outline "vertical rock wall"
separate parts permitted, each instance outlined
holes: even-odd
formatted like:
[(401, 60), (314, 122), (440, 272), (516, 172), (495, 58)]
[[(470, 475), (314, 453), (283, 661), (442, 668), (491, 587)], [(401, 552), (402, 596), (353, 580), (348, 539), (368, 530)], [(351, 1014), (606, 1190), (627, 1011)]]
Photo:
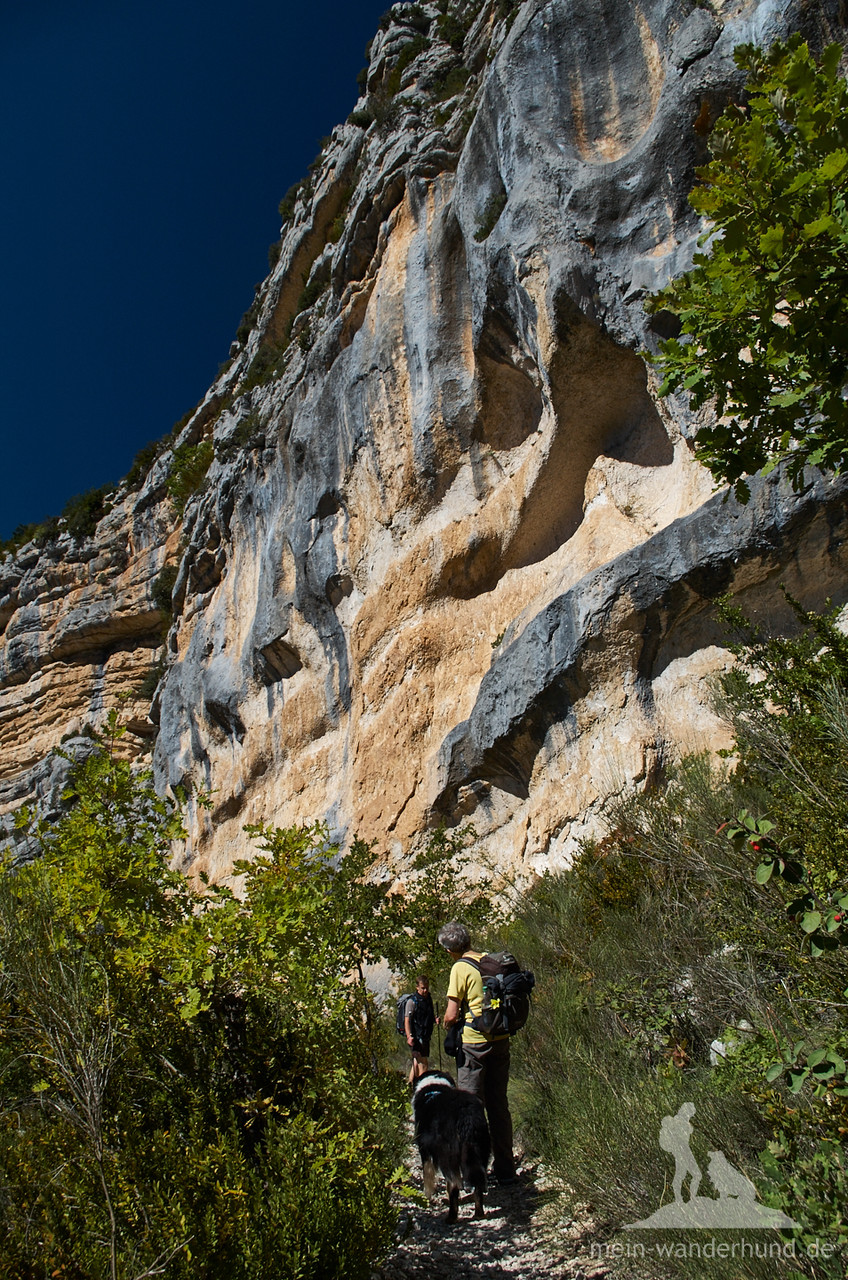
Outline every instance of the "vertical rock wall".
[[(775, 0), (699, 7), (677, 0), (530, 0), (515, 8), (490, 2), (460, 12), (466, 33), (447, 32), (436, 8), (397, 5), (372, 46), (367, 94), (331, 139), (282, 236), (280, 260), (258, 296), (254, 328), (181, 437), (184, 448), (210, 436), (216, 451), (205, 489), (187, 504), (182, 531), (164, 490), (165, 452), (138, 496), (125, 498), (98, 531), (95, 557), (111, 538), (125, 538), (127, 562), (112, 576), (124, 629), (108, 641), (110, 673), (148, 661), (157, 638), (149, 584), (166, 559), (179, 566), (165, 675), (153, 704), (156, 773), (164, 786), (189, 779), (212, 790), (212, 811), (194, 813), (187, 861), (220, 877), (245, 850), (244, 822), (326, 820), (342, 840), (360, 832), (399, 860), (429, 823), (472, 819), (488, 854), (528, 872), (570, 855), (612, 794), (650, 778), (673, 752), (723, 742), (704, 683), (729, 660), (710, 605), (718, 591), (739, 592), (746, 607), (778, 621), (779, 580), (812, 605), (845, 597), (845, 487), (816, 478), (797, 496), (774, 478), (758, 485), (748, 509), (723, 502), (691, 454), (695, 422), (683, 401), (660, 402), (639, 350), (655, 343), (641, 300), (688, 264), (699, 229), (686, 200), (709, 123), (740, 89), (731, 49), (743, 40), (764, 43), (802, 23), (818, 43), (840, 34), (835, 11)], [(62, 632), (86, 633), (67, 593), (34, 622), (38, 655), (5, 685), (8, 797), (23, 795), (64, 711), (33, 734), (24, 685), (45, 679)], [(11, 672), (26, 607), (19, 586), (7, 592), (4, 652)], [(91, 663), (69, 688), (68, 707), (92, 703), (97, 677)], [(61, 573), (89, 583), (77, 549), (58, 548)], [(4, 570), (11, 583), (32, 551)], [(43, 552), (26, 572), (47, 573)]]

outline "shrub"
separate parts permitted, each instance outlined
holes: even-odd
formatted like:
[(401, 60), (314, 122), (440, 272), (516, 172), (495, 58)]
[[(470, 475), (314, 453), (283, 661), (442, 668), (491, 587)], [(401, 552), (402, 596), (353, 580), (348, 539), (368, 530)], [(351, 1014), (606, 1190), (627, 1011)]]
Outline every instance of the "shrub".
[(130, 492), (137, 490), (141, 487), (153, 464), (163, 447), (161, 441), (150, 441), (136, 453), (130, 468), (124, 479), (124, 483)]
[(113, 490), (113, 486), (105, 485), (71, 498), (66, 504), (62, 513), (62, 518), (65, 522), (68, 534), (77, 541), (82, 541), (93, 536), (100, 520), (112, 508), (106, 499)]
[(439, 15), (436, 21), (436, 27), (439, 37), (457, 51), (462, 50), (466, 36), (471, 24), (469, 19), (459, 16), (451, 11)]
[(365, 108), (352, 111), (348, 118), (349, 122), (359, 128), (366, 129), (373, 123), (375, 117), (371, 108)]
[(9, 552), (14, 553), (32, 540), (37, 546), (42, 547), (57, 537), (60, 531), (59, 521), (58, 517), (49, 517), (41, 522), (18, 525), (7, 540), (0, 542), (0, 552)]
[(385, 133), (391, 130), (400, 119), (400, 107), (396, 100), (383, 95), (376, 95), (371, 101), (370, 106), (373, 111), (375, 121), (379, 129)]
[(326, 290), (329, 282), (329, 263), (324, 263), (319, 269), (315, 271), (309, 280), (304, 279), (304, 286), (296, 302), (295, 316), (311, 308)]
[(236, 333), (237, 340), (243, 345), (247, 342), (250, 334), (255, 326), (261, 307), (261, 300), (260, 295), (261, 285), (255, 285), (254, 298), (249, 309), (243, 315)]
[(455, 64), (445, 70), (430, 83), (430, 90), (436, 102), (445, 102), (455, 97), (464, 90), (471, 73), (466, 67), (460, 64)]
[(252, 411), (239, 421), (236, 427), (226, 440), (216, 444), (216, 455), (222, 463), (228, 461), (243, 449), (252, 447), (262, 439), (262, 423), (257, 411)]
[(389, 97), (394, 97), (400, 89), (403, 74), (419, 54), (427, 50), (431, 46), (425, 36), (419, 34), (403, 46), (395, 64), (387, 80), (386, 91)]
[(364, 983), (345, 980), (356, 946), (347, 913), (357, 888), (334, 870), (325, 828), (252, 829), (262, 848), (255, 862), (238, 866), (246, 881), (243, 901), (224, 888), (195, 888), (169, 868), (174, 840), (181, 839), (180, 807), (157, 796), (148, 777), (113, 756), (120, 730), (113, 712), (99, 749), (71, 774), (72, 809), (57, 824), (28, 823), (43, 856), (0, 880), (0, 957), (3, 979), (0, 1021), (0, 1215), (4, 1236), (0, 1276), (134, 1276), (148, 1274), (228, 1280), (285, 1274), (308, 1280), (366, 1279), (388, 1244), (394, 1217), (391, 1194), (403, 1145), (404, 1093), (391, 1074), (371, 1068), (384, 1047), (377, 1024), (363, 1025)]
[(270, 381), (280, 370), (282, 358), (289, 344), (288, 335), (284, 342), (278, 345), (267, 341), (261, 345), (249, 367), (241, 386), (241, 391), (245, 393)]
[(214, 445), (211, 437), (206, 437), (195, 444), (181, 444), (174, 450), (171, 468), (167, 483), (167, 491), (178, 512), (182, 514), (190, 497), (200, 490), (205, 481), (206, 476), (214, 457)]
[[(544, 975), (537, 990), (536, 1019), (518, 1049), (528, 1081), (527, 1125), (547, 1160), (613, 1229), (645, 1216), (660, 1204), (667, 1164), (655, 1145), (659, 1119), (685, 1100), (697, 1103), (697, 1130), (757, 1182), (764, 1199), (800, 1223), (782, 1235), (801, 1247), (792, 1264), (814, 1277), (841, 1276), (848, 1239), (841, 1212), (848, 1188), (843, 1148), (848, 1125), (845, 990), (848, 985), (848, 884), (846, 784), (848, 777), (848, 643), (832, 618), (797, 611), (805, 630), (795, 638), (761, 636), (727, 605), (723, 612), (746, 637), (736, 648), (741, 665), (721, 680), (720, 704), (737, 733), (734, 769), (694, 756), (671, 769), (663, 788), (627, 798), (613, 810), (607, 837), (585, 845), (571, 872), (547, 877), (530, 892), (511, 935), (514, 947)], [(675, 1264), (672, 1274), (737, 1276), (740, 1272), (701, 1261)], [(829, 1262), (808, 1258), (805, 1250), (818, 1238), (837, 1250)], [(715, 1038), (731, 1046), (719, 1067), (710, 1067), (709, 1049)], [(752, 1265), (745, 1274), (779, 1275)]]
[(139, 683), (136, 690), (138, 698), (147, 701), (152, 700), (165, 669), (164, 659), (151, 664), (149, 669)]
[(414, 3), (406, 6), (400, 13), (400, 21), (404, 24), (409, 26), (423, 34), (428, 32), (430, 25), (430, 19), (418, 3)]
[(176, 564), (165, 563), (154, 581), (151, 591), (151, 596), (154, 604), (161, 613), (169, 619), (172, 615), (172, 595), (178, 572)]
[(507, 203), (507, 196), (505, 192), (500, 192), (491, 195), (486, 204), (480, 224), (477, 229), (474, 236), (475, 241), (482, 242), (486, 240), (491, 233), (499, 219)]
[[(292, 219), (297, 202), (299, 198), (308, 199), (312, 191), (312, 183), (311, 176), (301, 179), (290, 187), (280, 202), (278, 208), (279, 216), (284, 224)], [(310, 175), (312, 170), (310, 165)]]

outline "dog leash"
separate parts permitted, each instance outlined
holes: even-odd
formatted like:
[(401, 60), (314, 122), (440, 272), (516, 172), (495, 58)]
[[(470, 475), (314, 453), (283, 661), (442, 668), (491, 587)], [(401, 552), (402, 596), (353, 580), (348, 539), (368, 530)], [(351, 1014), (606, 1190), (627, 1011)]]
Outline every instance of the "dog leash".
[(436, 1002), (435, 1007), (436, 1017), (437, 1021), (436, 1025), (439, 1060), (439, 1069), (442, 1070), (442, 1057), (441, 1034), (441, 1026), (439, 1022), (439, 1009), (438, 1002)]

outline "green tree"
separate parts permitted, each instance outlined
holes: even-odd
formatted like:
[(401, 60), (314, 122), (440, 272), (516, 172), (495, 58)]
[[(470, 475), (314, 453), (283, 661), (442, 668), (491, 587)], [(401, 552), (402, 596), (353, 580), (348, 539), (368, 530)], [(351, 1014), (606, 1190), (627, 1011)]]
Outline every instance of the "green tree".
[(818, 64), (797, 35), (765, 52), (747, 44), (734, 51), (737, 64), (749, 73), (746, 106), (732, 105), (718, 122), (710, 140), (711, 161), (697, 172), (699, 182), (688, 199), (710, 225), (699, 243), (710, 251), (695, 254), (693, 269), (648, 300), (649, 311), (667, 310), (680, 317), (681, 336), (661, 343), (662, 395), (679, 388), (688, 391), (696, 408), (713, 399), (720, 421), (697, 432), (697, 455), (719, 482), (729, 482), (744, 502), (750, 493), (743, 477), (787, 461), (794, 483), (799, 484), (806, 464), (842, 471), (848, 461), (848, 405), (845, 398), (848, 333), (848, 86), (839, 72), (840, 45), (829, 46)]
[(336, 853), (322, 826), (259, 831), (260, 855), (239, 867), (245, 879), (239, 896), (223, 886), (196, 887), (169, 864), (182, 831), (179, 806), (156, 795), (148, 779), (115, 754), (120, 731), (113, 714), (107, 740), (73, 772), (66, 815), (56, 824), (30, 823), (42, 855), (0, 877), (0, 1277), (132, 1280), (159, 1274), (233, 1280), (364, 1277), (388, 1245), (393, 1218), (391, 1197), (403, 1144), (401, 1089), (388, 1071), (373, 1071), (359, 986), (348, 978), (356, 956), (358, 902), (335, 871)]

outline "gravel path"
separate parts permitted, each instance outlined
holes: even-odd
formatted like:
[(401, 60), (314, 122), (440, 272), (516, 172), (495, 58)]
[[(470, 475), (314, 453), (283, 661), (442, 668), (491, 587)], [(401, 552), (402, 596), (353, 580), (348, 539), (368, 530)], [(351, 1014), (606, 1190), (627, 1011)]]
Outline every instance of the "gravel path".
[[(441, 1179), (433, 1206), (406, 1203), (401, 1212), (396, 1250), (374, 1275), (374, 1280), (486, 1280), (507, 1276), (512, 1280), (598, 1280), (611, 1274), (607, 1265), (598, 1256), (597, 1240), (590, 1221), (571, 1220), (562, 1191), (546, 1177), (540, 1166), (524, 1162), (517, 1185), (503, 1188), (490, 1183), (483, 1220), (473, 1219), (473, 1196), (461, 1197), (459, 1222), (450, 1226), (446, 1221), (447, 1199)], [(413, 1146), (410, 1159), (415, 1185), (421, 1190), (420, 1162)]]

